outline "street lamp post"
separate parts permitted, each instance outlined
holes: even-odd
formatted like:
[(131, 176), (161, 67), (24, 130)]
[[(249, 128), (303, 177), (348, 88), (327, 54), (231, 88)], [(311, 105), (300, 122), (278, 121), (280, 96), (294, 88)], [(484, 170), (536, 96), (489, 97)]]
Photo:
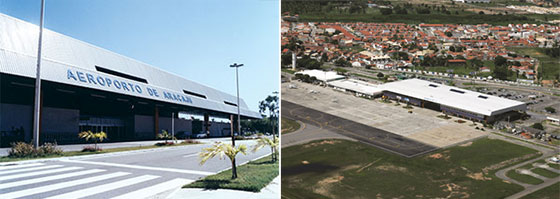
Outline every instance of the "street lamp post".
[[(243, 66), (243, 64), (239, 64), (235, 63), (229, 66), (232, 67), (236, 69), (236, 76), (237, 94), (237, 113), (238, 119), (237, 117), (238, 128), (238, 132), (239, 136), (241, 134), (240, 119), (240, 112), (239, 95), (239, 86), (238, 69), (239, 67)], [(232, 145), (235, 146), (235, 139), (232, 133)], [(232, 130), (233, 132), (233, 129)]]
[(40, 24), (38, 44), (37, 68), (36, 72), (35, 93), (34, 105), (33, 136), (33, 143), (35, 148), (38, 148), (39, 146), (40, 115), (41, 103), (41, 82), (40, 73), (41, 59), (42, 37), (43, 28), (44, 14), (44, 0), (42, 0), (41, 3)]

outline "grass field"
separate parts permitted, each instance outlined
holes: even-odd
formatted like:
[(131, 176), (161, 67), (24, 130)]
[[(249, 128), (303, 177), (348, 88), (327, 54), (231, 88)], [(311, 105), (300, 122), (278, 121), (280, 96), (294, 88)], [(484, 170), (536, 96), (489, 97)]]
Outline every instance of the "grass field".
[(532, 172), (542, 176), (545, 177), (549, 178), (553, 178), (559, 176), (560, 174), (550, 171), (546, 169), (540, 168), (535, 168), (531, 170)]
[(279, 161), (271, 162), (271, 156), (267, 156), (257, 160), (249, 162), (248, 163), (237, 167), (238, 178), (234, 180), (231, 179), (231, 169), (226, 170), (214, 175), (211, 175), (187, 185), (184, 185), (183, 188), (194, 188), (217, 189), (231, 189), (258, 192), (272, 181), (279, 173)]
[(520, 56), (528, 55), (539, 60), (540, 64), (538, 71), (541, 73), (543, 79), (546, 80), (552, 80), (557, 79), (559, 74), (560, 74), (560, 58), (554, 58), (549, 56), (544, 53), (543, 53), (541, 48), (530, 48), (524, 47), (526, 48), (509, 48), (507, 49), (515, 52)]
[(282, 128), (281, 131), (282, 134), (289, 133), (293, 132), (299, 129), (300, 128), (300, 124), (297, 122), (293, 120), (283, 117), (282, 116), (281, 125)]
[(553, 168), (558, 169), (560, 169), (560, 164), (556, 164), (550, 163), (548, 165)]
[(528, 148), (503, 141), (484, 138), (467, 144), (446, 149), (442, 149), (432, 153), (412, 158), (407, 158), (380, 150), (361, 143), (342, 140), (329, 140), (317, 141), (302, 145), (284, 148), (282, 152), (282, 198), (370, 198), (374, 196), (381, 198), (460, 198), (464, 197), (475, 198), (503, 198), (523, 190), (521, 186), (505, 182), (493, 175), (498, 169), (538, 156), (538, 152)]
[(547, 187), (530, 194), (527, 195), (521, 198), (522, 199), (556, 199), (560, 198), (560, 182), (558, 182)]
[(507, 172), (506, 175), (507, 176), (511, 178), (520, 182), (535, 185), (540, 184), (544, 182), (543, 180), (527, 175), (518, 173), (514, 170), (511, 170)]

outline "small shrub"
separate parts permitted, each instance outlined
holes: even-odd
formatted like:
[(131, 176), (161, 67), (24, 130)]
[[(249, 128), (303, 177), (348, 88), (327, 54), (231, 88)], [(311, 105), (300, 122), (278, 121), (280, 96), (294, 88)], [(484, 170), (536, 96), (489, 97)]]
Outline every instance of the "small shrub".
[(102, 151), (102, 149), (100, 148), (98, 148), (90, 146), (84, 146), (82, 150), (82, 152), (93, 152)]
[(39, 151), (44, 154), (47, 155), (61, 155), (63, 151), (62, 149), (58, 147), (56, 143), (45, 143), (44, 145), (40, 146)]
[(243, 136), (235, 136), (235, 138), (234, 136), (235, 140), (245, 140), (247, 139)]
[(264, 134), (262, 133), (257, 133), (256, 135), (259, 137), (264, 136)]
[(9, 152), (9, 157), (14, 157), (18, 158), (25, 157), (34, 157), (35, 155), (35, 151), (33, 146), (34, 145), (23, 142), (16, 142), (18, 143), (13, 143), (11, 144), (12, 146)]
[(20, 158), (43, 157), (49, 155), (61, 155), (63, 151), (61, 148), (57, 147), (57, 143), (46, 143), (38, 148), (39, 149), (34, 149), (33, 145), (29, 143), (22, 142), (18, 142), (16, 143), (12, 143), (12, 147), (9, 152), (8, 157), (19, 158)]

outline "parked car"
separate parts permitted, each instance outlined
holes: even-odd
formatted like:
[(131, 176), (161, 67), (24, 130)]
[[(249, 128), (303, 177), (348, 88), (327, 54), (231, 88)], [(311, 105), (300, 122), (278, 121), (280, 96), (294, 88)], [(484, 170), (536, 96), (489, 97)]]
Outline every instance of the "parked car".
[(199, 134), (197, 134), (196, 133), (195, 138), (204, 138), (208, 137), (207, 134), (203, 133)]

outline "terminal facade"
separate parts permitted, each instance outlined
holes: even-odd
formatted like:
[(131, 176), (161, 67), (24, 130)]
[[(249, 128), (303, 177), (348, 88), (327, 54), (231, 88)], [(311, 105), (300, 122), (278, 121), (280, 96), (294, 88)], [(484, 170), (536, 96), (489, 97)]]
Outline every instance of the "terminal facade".
[[(83, 142), (78, 138), (78, 132), (90, 130), (96, 132), (103, 131), (107, 133), (109, 142), (153, 139), (164, 130), (177, 135), (190, 136), (203, 133), (216, 137), (230, 135), (230, 122), (225, 122), (237, 117), (237, 106), (239, 106), (242, 119), (256, 119), (261, 118), (260, 114), (249, 109), (242, 99), (237, 105), (237, 97), (198, 83), (188, 80), (146, 64), (55, 32), (45, 29), (43, 33), (43, 45), (41, 73), (42, 85), (40, 125), (40, 142), (55, 142), (62, 144)], [(23, 21), (0, 13), (0, 144), (4, 147), (15, 141), (31, 142), (32, 138), (33, 110), (38, 38), (38, 26)], [(179, 118), (180, 114), (198, 116), (195, 118)]]

